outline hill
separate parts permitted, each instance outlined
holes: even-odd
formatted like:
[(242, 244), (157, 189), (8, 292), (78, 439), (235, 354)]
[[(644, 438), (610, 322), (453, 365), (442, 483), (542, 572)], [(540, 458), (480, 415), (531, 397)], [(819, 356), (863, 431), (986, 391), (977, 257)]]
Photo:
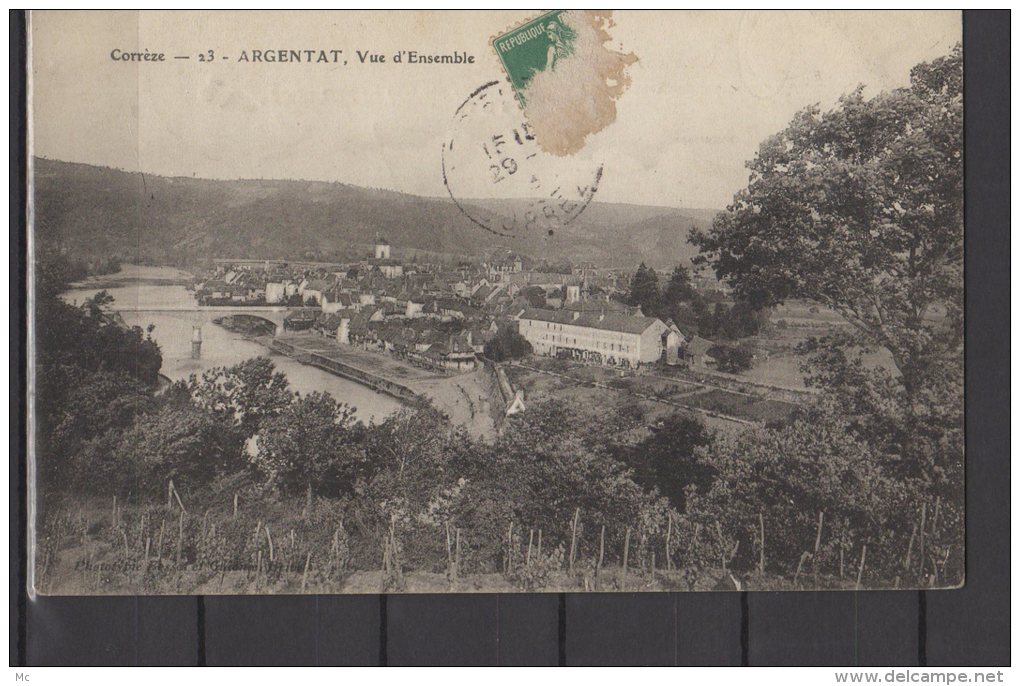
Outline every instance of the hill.
[[(708, 225), (715, 211), (593, 202), (578, 218), (552, 236), (538, 234), (518, 239), (497, 238), (471, 223), (449, 199), (426, 197), (336, 183), (296, 180), (217, 180), (156, 176), (88, 165), (35, 158), (36, 236), (41, 245), (55, 245), (82, 256), (117, 254), (128, 260), (183, 264), (213, 256), (221, 257), (332, 260), (362, 255), (378, 233), (388, 238), (399, 256), (418, 252), (451, 255), (482, 255), (497, 244), (548, 261), (591, 261), (604, 266), (632, 267), (641, 261), (660, 268), (689, 260), (695, 250), (686, 241), (692, 227)], [(493, 201), (473, 201), (491, 206), (500, 204)]]

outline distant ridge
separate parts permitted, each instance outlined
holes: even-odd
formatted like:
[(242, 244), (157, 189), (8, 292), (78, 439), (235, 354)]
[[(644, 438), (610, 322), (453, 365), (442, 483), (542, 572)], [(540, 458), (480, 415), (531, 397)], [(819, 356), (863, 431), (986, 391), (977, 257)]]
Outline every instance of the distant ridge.
[[(326, 261), (362, 254), (378, 233), (388, 238), (397, 255), (419, 252), (452, 255), (482, 255), (497, 244), (551, 262), (567, 260), (630, 268), (642, 261), (660, 269), (689, 259), (697, 252), (686, 240), (692, 228), (707, 226), (717, 211), (594, 202), (575, 220), (551, 236), (541, 233), (512, 240), (495, 236), (471, 223), (450, 200), (328, 182), (280, 180), (216, 180), (160, 176), (35, 157), (35, 190), (36, 236), (41, 245), (57, 245), (79, 255), (111, 254), (177, 264), (218, 256), (264, 259), (316, 259)], [(495, 210), (521, 201), (475, 201)]]

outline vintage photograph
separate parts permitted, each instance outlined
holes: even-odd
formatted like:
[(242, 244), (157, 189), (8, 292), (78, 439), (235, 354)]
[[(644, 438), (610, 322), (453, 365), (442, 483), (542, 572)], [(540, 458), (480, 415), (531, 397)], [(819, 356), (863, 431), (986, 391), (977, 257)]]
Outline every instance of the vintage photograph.
[(963, 65), (959, 11), (553, 11), (227, 12), (33, 11), (28, 18), (29, 266), (29, 593), (47, 595), (288, 594), (955, 589), (965, 584), (964, 488)]

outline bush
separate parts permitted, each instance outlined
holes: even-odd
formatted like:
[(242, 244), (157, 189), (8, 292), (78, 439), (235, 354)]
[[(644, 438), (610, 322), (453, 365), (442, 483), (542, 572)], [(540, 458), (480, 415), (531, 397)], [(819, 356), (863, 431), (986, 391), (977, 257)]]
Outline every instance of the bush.
[(709, 355), (716, 360), (719, 371), (736, 374), (750, 369), (753, 365), (754, 352), (748, 347), (741, 345), (734, 346), (716, 345), (709, 350)]
[(524, 358), (534, 351), (530, 343), (516, 331), (508, 327), (501, 327), (496, 336), (486, 343), (484, 350), (485, 356), (497, 362), (502, 362), (507, 360)]

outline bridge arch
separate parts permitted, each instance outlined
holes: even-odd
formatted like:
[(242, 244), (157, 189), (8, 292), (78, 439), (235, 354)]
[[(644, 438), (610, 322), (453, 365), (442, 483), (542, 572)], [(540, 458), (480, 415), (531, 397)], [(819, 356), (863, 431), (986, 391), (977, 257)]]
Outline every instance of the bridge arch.
[(143, 315), (151, 313), (183, 319), (188, 321), (197, 326), (214, 322), (218, 319), (229, 316), (242, 316), (264, 321), (272, 324), (274, 336), (283, 332), (284, 321), (290, 312), (305, 310), (318, 310), (318, 308), (306, 308), (302, 307), (290, 308), (283, 306), (199, 306), (197, 304), (193, 307), (147, 307), (143, 308), (115, 307), (115, 311)]

